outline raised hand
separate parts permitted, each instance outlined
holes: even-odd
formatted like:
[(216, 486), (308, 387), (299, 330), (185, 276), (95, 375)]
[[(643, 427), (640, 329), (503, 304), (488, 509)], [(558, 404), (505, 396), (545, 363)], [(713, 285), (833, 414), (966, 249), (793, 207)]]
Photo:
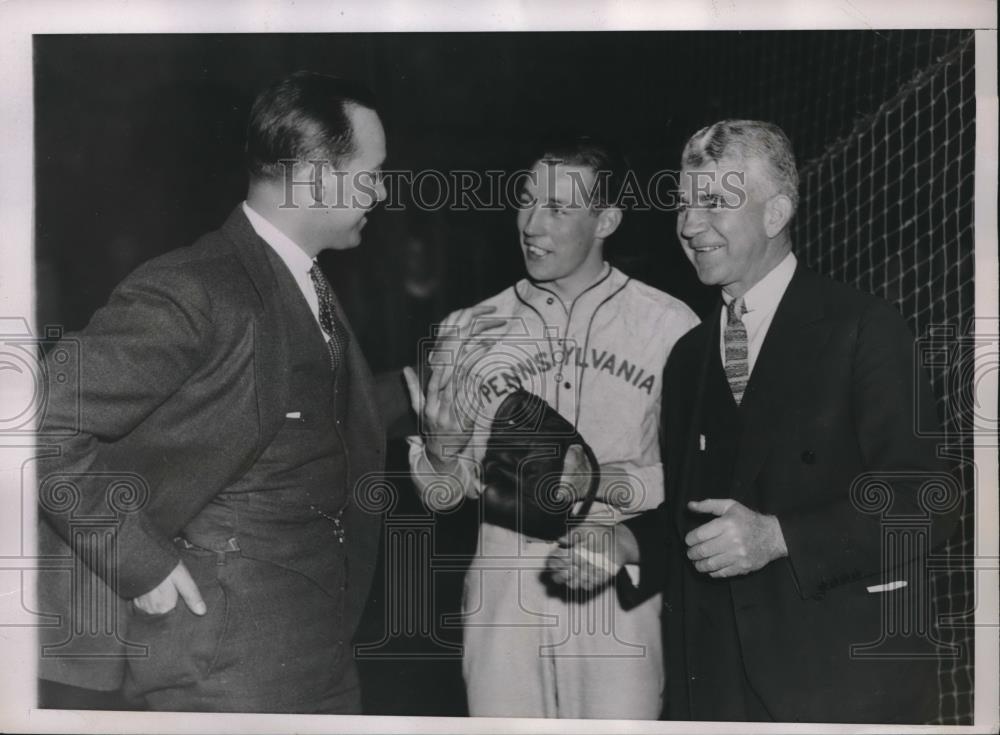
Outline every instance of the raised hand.
[(787, 550), (779, 522), (776, 517), (759, 513), (732, 499), (707, 499), (688, 502), (688, 508), (694, 512), (710, 514), (717, 517), (686, 534), (685, 542), (688, 546), (687, 557), (693, 561), (696, 570), (716, 578), (736, 576), (758, 570), (770, 562), (787, 555)]
[(460, 405), (461, 391), (467, 390), (466, 383), (479, 358), (496, 342), (499, 329), (507, 324), (507, 320), (483, 318), (496, 311), (494, 306), (482, 306), (463, 311), (450, 327), (450, 332), (442, 337), (435, 352), (448, 358), (432, 368), (426, 391), (422, 389), (418, 376), (412, 368), (404, 368), (404, 375), (410, 395), (413, 408), (419, 419), (428, 458), (438, 469), (444, 464), (447, 456), (459, 453), (468, 442), (474, 427), (475, 413)]

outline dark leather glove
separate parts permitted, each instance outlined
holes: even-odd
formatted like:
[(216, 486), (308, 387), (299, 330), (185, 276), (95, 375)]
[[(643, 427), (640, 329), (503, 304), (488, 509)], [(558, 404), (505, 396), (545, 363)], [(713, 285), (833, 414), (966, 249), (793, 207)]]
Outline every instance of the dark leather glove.
[[(600, 482), (599, 465), (593, 451), (574, 427), (544, 400), (522, 389), (508, 395), (500, 405), (493, 420), (482, 467), (485, 489), (482, 497), (486, 520), (536, 538), (555, 540), (566, 533), (572, 507), (578, 501), (585, 501), (573, 519), (582, 519), (590, 509)], [(566, 455), (573, 444), (581, 447), (589, 464), (589, 476), (568, 485), (562, 482)]]

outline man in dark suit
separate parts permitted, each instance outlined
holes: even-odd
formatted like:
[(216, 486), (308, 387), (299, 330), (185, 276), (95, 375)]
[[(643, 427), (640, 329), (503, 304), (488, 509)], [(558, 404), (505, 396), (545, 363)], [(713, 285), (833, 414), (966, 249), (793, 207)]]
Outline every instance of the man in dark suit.
[[(642, 565), (638, 590), (618, 572), (620, 594), (634, 602), (666, 586), (664, 617), (670, 719), (850, 722), (925, 722), (937, 713), (935, 646), (927, 637), (889, 636), (892, 615), (901, 615), (915, 630), (927, 614), (925, 554), (952, 530), (957, 500), (928, 501), (935, 488), (954, 490), (929, 443), (915, 429), (936, 423), (928, 382), (914, 369), (913, 340), (902, 318), (886, 303), (810, 272), (792, 255), (789, 224), (797, 206), (797, 173), (789, 141), (777, 125), (728, 119), (698, 131), (683, 151), (678, 235), (702, 283), (721, 286), (722, 298), (712, 315), (678, 342), (665, 369), (663, 405), (667, 492), (663, 506), (617, 527), (606, 571), (587, 553), (553, 555), (549, 564), (559, 579), (574, 587), (603, 585), (627, 561)], [(909, 548), (894, 547), (883, 521), (916, 520)], [(592, 533), (567, 538), (568, 545), (586, 544)]]
[[(64, 684), (110, 690), (122, 684), (130, 701), (159, 710), (358, 713), (361, 695), (350, 643), (370, 588), (381, 522), (356, 491), (366, 476), (383, 469), (384, 435), (376, 387), (346, 318), (314, 258), (323, 250), (357, 247), (368, 210), (386, 195), (378, 173), (385, 155), (385, 135), (370, 92), (358, 83), (301, 71), (265, 89), (253, 104), (247, 138), (249, 193), (219, 230), (141, 267), (122, 282), (84, 330), (66, 339), (80, 346), (80, 383), (71, 390), (53, 380), (41, 434), (63, 434), (55, 453), (38, 464), (42, 556), (82, 559), (72, 575), (42, 572), (39, 581), (40, 612), (60, 615), (62, 626), (42, 632), (41, 677)], [(111, 520), (107, 535), (80, 532), (82, 519)], [(117, 596), (96, 621), (93, 603), (109, 597), (108, 588)]]

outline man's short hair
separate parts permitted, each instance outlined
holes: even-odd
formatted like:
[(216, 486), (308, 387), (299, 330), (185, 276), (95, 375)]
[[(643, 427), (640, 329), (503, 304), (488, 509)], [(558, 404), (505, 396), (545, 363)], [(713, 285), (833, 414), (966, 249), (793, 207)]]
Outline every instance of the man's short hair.
[(579, 192), (583, 197), (587, 197), (594, 208), (605, 208), (610, 206), (621, 207), (620, 200), (629, 164), (622, 153), (612, 142), (587, 135), (552, 135), (543, 140), (538, 148), (539, 154), (533, 159), (535, 163), (541, 162), (589, 168), (595, 175), (595, 184), (592, 192)]
[(356, 153), (353, 131), (348, 113), (352, 105), (376, 110), (376, 101), (372, 92), (361, 83), (307, 71), (298, 71), (272, 84), (258, 95), (251, 109), (246, 142), (246, 165), (251, 178), (274, 178), (283, 174), (284, 168), (280, 161), (293, 160), (297, 161), (324, 160), (335, 168), (350, 160)]
[(748, 120), (726, 119), (703, 128), (690, 137), (682, 153), (682, 164), (690, 169), (703, 166), (709, 161), (717, 163), (724, 158), (757, 159), (769, 166), (772, 180), (779, 192), (789, 197), (795, 210), (799, 201), (798, 188), (799, 182), (796, 164), (790, 140), (781, 128), (770, 122)]

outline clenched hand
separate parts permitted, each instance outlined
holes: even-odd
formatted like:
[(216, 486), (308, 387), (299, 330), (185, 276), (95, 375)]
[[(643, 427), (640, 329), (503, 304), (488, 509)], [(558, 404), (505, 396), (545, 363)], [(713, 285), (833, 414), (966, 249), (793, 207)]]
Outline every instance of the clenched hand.
[(706, 499), (688, 502), (688, 508), (695, 512), (709, 514), (717, 517), (689, 532), (684, 540), (688, 547), (687, 555), (698, 571), (715, 578), (738, 576), (760, 569), (773, 560), (787, 556), (787, 550), (778, 519), (752, 510), (732, 499)]

